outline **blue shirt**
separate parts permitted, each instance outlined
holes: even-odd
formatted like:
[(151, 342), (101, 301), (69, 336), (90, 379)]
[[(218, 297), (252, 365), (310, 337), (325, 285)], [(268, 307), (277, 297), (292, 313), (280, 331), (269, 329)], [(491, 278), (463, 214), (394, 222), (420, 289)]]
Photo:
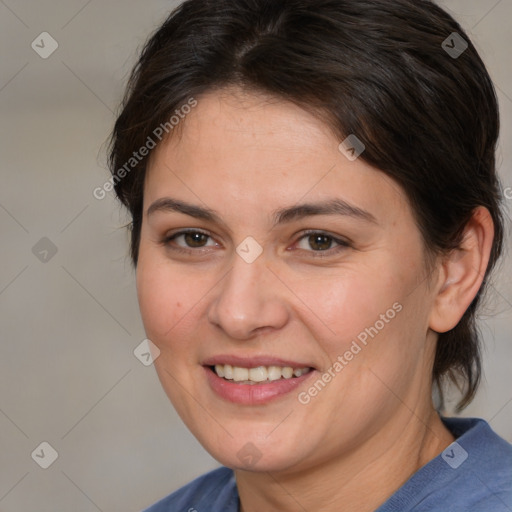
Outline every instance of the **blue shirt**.
[[(421, 468), (380, 507), (374, 512), (424, 512), (431, 511), (454, 512), (512, 512), (512, 445), (497, 435), (484, 420), (473, 418), (441, 418), (445, 425), (452, 433), (456, 440), (439, 455)], [(142, 512), (239, 512), (239, 501), (234, 472), (226, 467), (221, 467), (197, 478)]]

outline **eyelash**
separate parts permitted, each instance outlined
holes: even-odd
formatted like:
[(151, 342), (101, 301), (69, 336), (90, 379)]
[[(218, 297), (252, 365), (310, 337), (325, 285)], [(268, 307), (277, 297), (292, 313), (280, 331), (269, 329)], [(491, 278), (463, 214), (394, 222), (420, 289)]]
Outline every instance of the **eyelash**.
[[(336, 238), (329, 234), (321, 231), (313, 230), (306, 230), (295, 243), (296, 244), (306, 237), (313, 235), (317, 235), (324, 236), (339, 246), (337, 247), (322, 251), (305, 251), (312, 253), (313, 258), (324, 258), (329, 257), (351, 246), (349, 242)], [(193, 254), (202, 250), (204, 248), (188, 249), (178, 246), (172, 246), (171, 242), (180, 236), (188, 234), (201, 234), (206, 236), (212, 238), (208, 233), (194, 229), (183, 230), (165, 237), (161, 240), (161, 244), (175, 252), (187, 254)]]

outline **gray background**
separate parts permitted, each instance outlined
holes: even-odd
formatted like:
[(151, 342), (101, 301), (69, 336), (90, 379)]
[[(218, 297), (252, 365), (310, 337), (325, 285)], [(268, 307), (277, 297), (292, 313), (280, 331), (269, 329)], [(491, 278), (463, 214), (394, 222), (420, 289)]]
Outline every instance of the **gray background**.
[[(159, 384), (153, 366), (145, 367), (132, 352), (145, 337), (137, 306), (134, 276), (127, 254), (127, 235), (122, 226), (128, 220), (111, 194), (100, 202), (91, 193), (107, 179), (104, 148), (129, 70), (142, 43), (177, 2), (121, 0), (39, 0), (0, 0), (0, 145), (1, 154), (0, 223), (0, 322), (2, 337), (0, 351), (0, 512), (122, 511), (135, 512), (202, 473), (218, 465), (182, 425)], [(511, 267), (508, 255), (494, 282), (481, 325), (485, 340), (485, 380), (476, 399), (462, 415), (484, 417), (505, 439), (512, 441), (512, 378), (510, 370), (512, 314)], [(512, 187), (512, 72), (510, 67), (512, 0), (447, 0), (442, 2), (468, 31), (487, 65), (498, 91), (503, 121), (498, 160), (504, 187)], [(48, 31), (60, 46), (48, 59), (42, 59), (30, 46), (42, 31)], [(58, 459), (47, 469), (40, 468), (30, 455), (45, 440), (58, 452)]]

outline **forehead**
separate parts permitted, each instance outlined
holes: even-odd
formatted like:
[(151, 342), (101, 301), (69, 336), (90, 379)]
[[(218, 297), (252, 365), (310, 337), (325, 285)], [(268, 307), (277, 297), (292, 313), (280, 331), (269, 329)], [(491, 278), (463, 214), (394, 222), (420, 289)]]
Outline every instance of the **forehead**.
[(404, 194), (396, 182), (361, 159), (351, 161), (337, 149), (341, 141), (321, 119), (290, 102), (260, 94), (229, 89), (207, 93), (198, 99), (198, 105), (182, 120), (178, 130), (160, 144), (152, 154), (146, 177), (144, 197), (145, 209), (152, 202), (166, 195), (203, 203), (218, 209), (237, 207), (238, 215), (243, 215), (244, 209), (250, 212), (275, 209), (300, 202), (340, 197), (381, 217), (394, 210), (409, 213)]

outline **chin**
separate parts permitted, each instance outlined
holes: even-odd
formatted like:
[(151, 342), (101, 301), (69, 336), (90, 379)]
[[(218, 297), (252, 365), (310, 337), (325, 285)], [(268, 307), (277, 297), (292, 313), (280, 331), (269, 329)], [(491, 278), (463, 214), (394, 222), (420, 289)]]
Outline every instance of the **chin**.
[[(247, 435), (235, 438), (231, 438), (221, 445), (210, 439), (201, 443), (208, 453), (220, 463), (225, 466), (233, 469), (256, 472), (279, 472), (286, 471), (299, 465), (303, 459), (303, 454), (297, 452), (298, 443), (291, 440), (290, 438), (284, 439), (277, 438), (272, 442), (261, 440), (261, 442), (253, 440)], [(201, 441), (201, 437), (197, 438)]]

